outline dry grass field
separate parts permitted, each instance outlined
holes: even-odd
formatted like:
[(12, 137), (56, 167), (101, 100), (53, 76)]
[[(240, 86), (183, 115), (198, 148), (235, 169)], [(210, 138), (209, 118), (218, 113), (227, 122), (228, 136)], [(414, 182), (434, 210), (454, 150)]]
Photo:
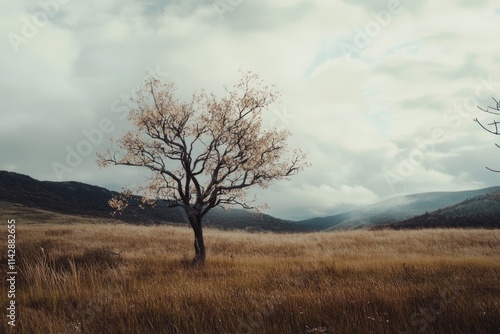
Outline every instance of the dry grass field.
[[(246, 333), (500, 333), (500, 230), (482, 230), (361, 231), (301, 234), (282, 234), (231, 232), (206, 229), (207, 265), (203, 268), (194, 268), (187, 265), (192, 255), (192, 231), (186, 227), (160, 226), (145, 227), (122, 224), (85, 223), (57, 224), (17, 224), (17, 258), (20, 273), (16, 285), (17, 318), (16, 327), (17, 333)], [(1, 332), (12, 332), (4, 318)], [(2, 306), (7, 304), (6, 292), (1, 293)], [(6, 281), (2, 278), (2, 291), (7, 291)], [(1, 249), (6, 249), (6, 238), (2, 238)], [(2, 265), (8, 261), (2, 251)], [(4, 264), (1, 277), (6, 277)]]

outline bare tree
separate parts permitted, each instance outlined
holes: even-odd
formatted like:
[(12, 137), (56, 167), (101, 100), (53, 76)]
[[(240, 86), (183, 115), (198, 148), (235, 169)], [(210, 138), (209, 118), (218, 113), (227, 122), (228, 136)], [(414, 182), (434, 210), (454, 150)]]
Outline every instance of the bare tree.
[[(121, 165), (148, 168), (151, 172), (151, 178), (147, 185), (140, 186), (134, 191), (142, 193), (144, 202), (165, 201), (169, 206), (183, 206), (194, 233), (195, 264), (204, 264), (206, 255), (203, 234), (202, 219), (209, 211), (218, 205), (230, 207), (236, 205), (248, 209), (253, 208), (247, 198), (247, 189), (253, 186), (268, 187), (272, 181), (284, 179), (296, 174), (308, 165), (303, 151), (289, 149), (286, 142), (290, 134), (287, 130), (264, 129), (262, 125), (262, 112), (275, 102), (278, 96), (273, 87), (264, 85), (255, 74), (247, 71), (231, 90), (224, 86), (227, 95), (222, 98), (204, 92), (193, 94), (190, 102), (182, 102), (174, 97), (175, 84), (162, 81), (153, 75), (149, 75), (143, 86), (138, 89), (134, 100), (137, 106), (129, 111), (129, 117), (136, 130), (127, 132), (107, 150), (99, 155), (98, 163), (102, 166)], [(123, 211), (128, 205), (127, 198), (132, 192), (128, 189), (122, 196), (111, 199), (109, 204), (117, 211)]]
[[(495, 120), (491, 123), (486, 124), (486, 126), (476, 118), (473, 120), (478, 123), (484, 130), (492, 134), (496, 135), (500, 135), (499, 128), (499, 126), (500, 122)], [(500, 116), (500, 102), (493, 98), (494, 103), (495, 101), (495, 106), (489, 106), (485, 109), (479, 106), (477, 107), (481, 110), (486, 113), (498, 116)], [(500, 173), (500, 170), (495, 170), (488, 167), (485, 167), (489, 170), (495, 172)], [(500, 148), (500, 144), (495, 144), (497, 148)]]

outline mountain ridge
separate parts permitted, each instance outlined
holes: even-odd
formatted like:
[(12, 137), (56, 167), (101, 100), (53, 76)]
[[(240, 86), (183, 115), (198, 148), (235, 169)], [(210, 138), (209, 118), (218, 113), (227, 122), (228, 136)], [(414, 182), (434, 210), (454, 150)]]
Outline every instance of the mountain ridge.
[(443, 208), (417, 216), (395, 223), (377, 226), (376, 228), (405, 229), (430, 228), (439, 228), (443, 227), (460, 228), (473, 228), (479, 226), (483, 228), (500, 228), (500, 190), (471, 198), (454, 205)]
[[(454, 192), (428, 192), (395, 197), (361, 208), (326, 217), (319, 217), (298, 221), (288, 221), (265, 214), (259, 214), (240, 209), (233, 209), (226, 211), (218, 207), (210, 211), (204, 218), (205, 225), (225, 229), (237, 229), (253, 231), (298, 232), (324, 231), (382, 227), (387, 228), (415, 228), (421, 226), (434, 227), (421, 220), (430, 216), (444, 221), (436, 224), (442, 227), (450, 226), (487, 227), (497, 226), (495, 222), (500, 222), (500, 203), (497, 208), (495, 196), (489, 194), (499, 194), (498, 198), (500, 202), (500, 186), (480, 189)], [(108, 200), (118, 193), (104, 188), (75, 181), (56, 182), (52, 181), (40, 181), (26, 175), (0, 170), (0, 202), (16, 203), (24, 206), (84, 217), (92, 217), (111, 218), (111, 209), (108, 204)], [(129, 207), (118, 219), (126, 222), (144, 224), (161, 224), (168, 223), (189, 225), (182, 207), (171, 208), (165, 203), (160, 202), (157, 206), (143, 210), (137, 207)], [(462, 214), (453, 216), (451, 209), (465, 201), (473, 202), (475, 207), (461, 205)], [(138, 202), (139, 197), (135, 196), (132, 201)], [(458, 224), (454, 218), (462, 220)], [(472, 219), (473, 224), (465, 222)], [(447, 212), (444, 216), (440, 211)]]
[[(39, 181), (27, 175), (12, 172), (0, 171), (0, 201), (20, 204), (25, 206), (67, 214), (79, 215), (85, 217), (92, 217), (111, 218), (112, 209), (108, 206), (108, 200), (119, 193), (101, 187), (74, 181), (55, 182), (51, 181)], [(244, 210), (236, 209), (225, 211), (221, 208), (214, 208), (205, 217), (205, 225), (225, 229), (244, 229), (252, 231), (262, 230), (266, 231), (285, 232), (303, 231), (308, 228), (299, 227), (287, 221), (264, 214), (260, 214)], [(153, 208), (141, 209), (137, 207), (129, 207), (122, 215), (117, 215), (117, 219), (132, 223), (153, 224), (169, 223), (180, 224), (189, 224), (182, 207), (170, 207), (165, 203), (160, 203)], [(137, 195), (132, 201), (138, 201)]]
[(408, 219), (420, 215), (457, 204), (467, 199), (493, 192), (500, 191), (500, 186), (495, 186), (481, 189), (473, 190), (449, 192), (438, 191), (406, 195), (389, 199), (358, 209), (331, 216), (313, 218), (296, 222), (298, 225), (308, 225), (317, 229), (333, 230), (363, 228), (367, 228), (378, 225), (394, 223)]

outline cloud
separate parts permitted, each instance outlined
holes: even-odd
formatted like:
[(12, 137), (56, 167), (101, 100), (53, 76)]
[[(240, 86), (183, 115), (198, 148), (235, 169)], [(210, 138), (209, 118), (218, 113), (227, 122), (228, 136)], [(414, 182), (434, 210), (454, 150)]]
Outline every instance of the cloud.
[[(0, 129), (1, 168), (28, 174), (40, 179), (59, 180), (53, 168), (53, 162), (65, 163), (69, 149), (76, 151), (88, 132), (98, 130), (103, 120), (110, 120), (113, 130), (103, 134), (102, 139), (61, 179), (88, 182), (119, 190), (123, 185), (143, 181), (144, 171), (123, 168), (99, 170), (95, 164), (96, 153), (104, 149), (109, 138), (118, 137), (130, 125), (121, 116), (135, 87), (141, 84), (146, 68), (159, 69), (178, 86), (178, 95), (188, 100), (192, 93), (203, 88), (221, 94), (223, 84), (231, 85), (239, 79), (239, 68), (253, 70), (281, 92), (281, 104), (272, 108), (265, 117), (265, 123), (287, 128), (292, 132), (291, 145), (303, 147), (307, 151), (313, 167), (290, 181), (256, 193), (260, 202), (268, 202), (272, 208), (269, 213), (284, 217), (305, 218), (405, 193), (433, 190), (459, 190), (498, 184), (497, 174), (487, 172), (484, 166), (498, 167), (498, 151), (493, 144), (498, 138), (483, 132), (471, 119), (484, 116), (474, 105), (491, 103), (490, 96), (500, 96), (500, 78), (495, 77), (499, 64), (494, 41), (500, 24), (497, 4), (492, 1), (471, 2), (441, 1), (401, 2), (401, 10), (385, 24), (379, 16), (389, 8), (387, 1), (248, 1), (234, 2), (222, 15), (212, 1), (89, 1), (85, 2), (52, 0), (57, 6), (44, 24), (37, 24), (36, 17), (43, 9), (40, 4), (9, 1), (0, 6), (0, 30), (5, 33), (0, 48), (0, 96), (2, 103)], [(421, 144), (432, 138), (436, 130), (442, 131), (443, 139), (426, 148), (421, 161), (410, 166), (413, 170), (393, 184), (387, 181), (388, 171), (395, 173), (417, 156)], [(361, 47), (355, 44), (377, 21), (380, 29), (369, 32), (367, 44)], [(347, 42), (361, 51), (348, 58), (342, 47)], [(12, 43), (13, 34), (22, 37), (22, 42)], [(480, 97), (476, 95), (478, 86), (483, 86)], [(37, 31), (26, 35), (33, 24)]]

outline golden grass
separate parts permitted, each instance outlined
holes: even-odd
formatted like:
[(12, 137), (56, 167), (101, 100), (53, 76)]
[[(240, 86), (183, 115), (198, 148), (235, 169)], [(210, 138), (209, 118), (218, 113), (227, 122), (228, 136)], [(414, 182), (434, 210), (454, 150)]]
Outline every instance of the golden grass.
[[(285, 234), (229, 232), (207, 229), (205, 235), (207, 246), (207, 265), (203, 268), (193, 268), (187, 265), (193, 253), (193, 235), (189, 228), (166, 226), (143, 227), (124, 224), (32, 224), (17, 226), (17, 248), (21, 274), (17, 281), (18, 333), (332, 333), (500, 333), (500, 230), (474, 230), (360, 231), (300, 234)], [(6, 293), (1, 293), (2, 305), (6, 305)], [(2, 321), (6, 333), (9, 327)]]

